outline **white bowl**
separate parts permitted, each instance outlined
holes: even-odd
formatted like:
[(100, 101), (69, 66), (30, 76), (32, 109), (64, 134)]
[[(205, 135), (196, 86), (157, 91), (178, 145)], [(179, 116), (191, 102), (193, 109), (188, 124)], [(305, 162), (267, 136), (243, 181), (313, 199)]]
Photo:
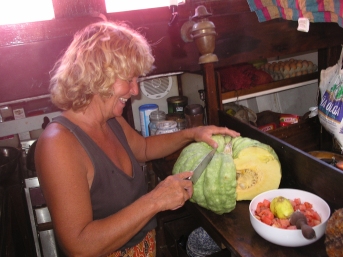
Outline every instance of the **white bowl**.
[[(251, 200), (249, 207), (250, 216), (250, 220), (253, 227), (258, 234), (265, 239), (270, 242), (278, 245), (290, 247), (295, 247), (304, 246), (313, 243), (322, 237), (324, 234), (327, 222), (330, 216), (330, 209), (327, 203), (321, 198), (314, 194), (305, 191), (294, 189), (278, 189), (274, 190), (270, 190), (260, 194)], [(300, 199), (302, 203), (306, 201), (312, 204), (314, 206), (312, 208), (320, 215), (321, 219), (321, 223), (313, 228), (315, 230), (316, 236), (314, 239), (306, 239), (302, 234), (301, 230), (289, 230), (270, 226), (262, 222), (255, 217), (254, 214), (258, 203), (263, 201), (265, 199), (272, 201), (272, 199), (279, 196), (282, 196), (288, 199), (292, 200), (296, 198)]]

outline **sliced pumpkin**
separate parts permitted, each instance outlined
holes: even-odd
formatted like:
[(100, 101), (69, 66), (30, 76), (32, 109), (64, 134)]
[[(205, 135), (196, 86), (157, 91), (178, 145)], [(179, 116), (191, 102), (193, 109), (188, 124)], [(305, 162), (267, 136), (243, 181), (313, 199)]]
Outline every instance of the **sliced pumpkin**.
[(273, 154), (266, 150), (262, 148), (254, 146), (256, 147), (248, 147), (240, 151), (234, 159), (236, 170), (237, 187), (236, 188), (237, 196), (237, 200), (250, 200), (260, 193), (270, 190), (278, 188), (280, 183), (281, 177), (281, 167), (278, 159), (275, 159)]
[[(281, 180), (281, 166), (277, 156), (273, 149), (269, 146), (258, 141), (245, 137), (239, 137), (233, 138), (229, 136), (216, 135), (211, 137), (219, 144), (215, 155), (210, 163), (202, 175), (194, 186), (194, 192), (191, 201), (196, 203), (219, 214), (230, 212), (235, 208), (236, 201), (241, 200), (250, 200), (259, 194), (265, 191), (278, 188)], [(211, 151), (211, 147), (205, 143), (201, 142), (195, 142), (184, 148), (174, 166), (173, 170), (173, 174), (179, 173), (188, 170), (193, 170), (206, 154)]]

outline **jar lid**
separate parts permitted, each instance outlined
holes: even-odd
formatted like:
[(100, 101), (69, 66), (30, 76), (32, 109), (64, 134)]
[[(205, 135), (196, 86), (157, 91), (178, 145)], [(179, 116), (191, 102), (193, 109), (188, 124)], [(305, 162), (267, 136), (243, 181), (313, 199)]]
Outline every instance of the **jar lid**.
[(156, 124), (157, 129), (166, 129), (175, 128), (177, 126), (177, 122), (172, 120), (167, 120), (169, 121), (161, 121)]
[(140, 106), (139, 105), (139, 110), (142, 111), (146, 110), (157, 109), (158, 107), (158, 105), (156, 104), (145, 104)]
[(169, 103), (173, 103), (175, 104), (180, 103), (187, 104), (188, 100), (188, 97), (184, 96), (175, 96), (167, 98), (167, 102)]
[(190, 104), (185, 107), (185, 114), (190, 115), (194, 115), (203, 114), (204, 112), (203, 106), (199, 104)]
[(150, 119), (156, 120), (165, 119), (166, 115), (167, 114), (163, 111), (159, 110), (157, 111), (152, 111), (149, 116)]

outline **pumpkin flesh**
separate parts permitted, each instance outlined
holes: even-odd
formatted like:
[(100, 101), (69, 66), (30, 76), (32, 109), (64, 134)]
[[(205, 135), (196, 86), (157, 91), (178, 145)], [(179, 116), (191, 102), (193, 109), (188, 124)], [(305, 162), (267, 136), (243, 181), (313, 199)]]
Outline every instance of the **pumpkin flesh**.
[(268, 151), (262, 148), (258, 147), (247, 147), (239, 152), (234, 160), (237, 176), (237, 200), (250, 200), (254, 198), (257, 194), (270, 190), (278, 188), (280, 183), (281, 177), (281, 169), (279, 161)]

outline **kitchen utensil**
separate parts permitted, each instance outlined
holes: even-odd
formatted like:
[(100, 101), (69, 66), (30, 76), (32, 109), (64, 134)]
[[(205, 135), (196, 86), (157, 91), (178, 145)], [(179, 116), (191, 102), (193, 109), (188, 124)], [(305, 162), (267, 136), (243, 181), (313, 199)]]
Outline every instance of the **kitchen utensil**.
[(290, 221), (291, 225), (294, 225), (298, 228), (296, 229), (301, 229), (303, 236), (307, 239), (312, 239), (316, 237), (316, 234), (314, 230), (311, 226), (308, 225), (306, 217), (300, 210), (296, 211), (290, 216)]
[(209, 163), (212, 159), (216, 151), (216, 149), (213, 149), (210, 153), (209, 152), (195, 169), (194, 169), (192, 177), (190, 179), (193, 183), (194, 185), (197, 182), (203, 172), (206, 168)]

